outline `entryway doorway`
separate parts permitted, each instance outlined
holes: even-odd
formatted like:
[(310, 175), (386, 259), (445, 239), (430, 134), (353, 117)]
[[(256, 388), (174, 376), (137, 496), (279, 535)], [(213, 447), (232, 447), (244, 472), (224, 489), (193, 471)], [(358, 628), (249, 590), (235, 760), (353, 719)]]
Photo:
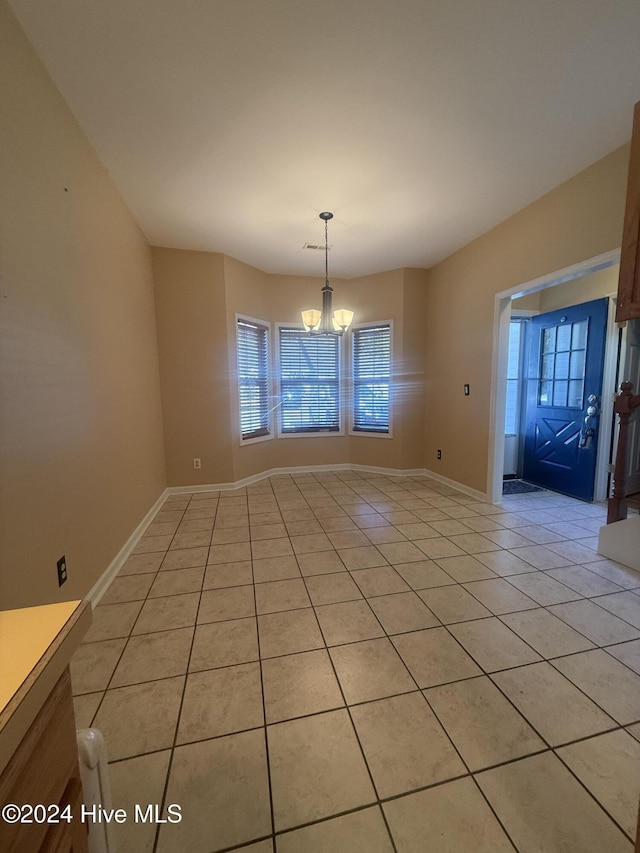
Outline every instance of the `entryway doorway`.
[[(603, 500), (607, 497), (613, 421), (613, 396), (616, 386), (620, 334), (614, 320), (619, 251), (610, 252), (496, 295), (492, 387), (492, 433), (488, 477), (488, 496), (495, 504), (502, 501), (503, 475), (524, 480), (582, 500)], [(518, 362), (518, 373), (514, 375), (514, 363)]]
[[(592, 501), (594, 496), (608, 307), (608, 297), (533, 316), (524, 328), (523, 343), (517, 396), (521, 409), (514, 414), (519, 420), (520, 478), (526, 482), (585, 501)], [(510, 414), (509, 401), (515, 395), (507, 389), (507, 422)], [(510, 327), (510, 343), (518, 327), (512, 319)], [(505, 436), (505, 464), (508, 450), (507, 434)]]

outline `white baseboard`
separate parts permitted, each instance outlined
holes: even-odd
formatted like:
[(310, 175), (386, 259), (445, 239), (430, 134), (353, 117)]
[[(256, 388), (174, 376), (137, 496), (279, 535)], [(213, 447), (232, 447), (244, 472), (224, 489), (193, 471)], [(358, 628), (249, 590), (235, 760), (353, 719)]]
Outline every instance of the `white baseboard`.
[(435, 472), (429, 470), (425, 470), (424, 475), (461, 492), (475, 498), (479, 501), (484, 502), (490, 502), (486, 492), (481, 492)]
[(270, 477), (284, 474), (288, 475), (295, 474), (316, 473), (336, 471), (352, 471), (373, 473), (385, 476), (398, 477), (424, 476), (427, 472), (423, 469), (395, 469), (346, 463), (334, 463), (321, 465), (272, 468), (231, 483), (208, 484), (192, 486), (169, 487), (166, 494), (177, 494), (196, 493), (214, 491), (226, 491), (242, 488)]
[(409, 477), (424, 476), (428, 474), (424, 468), (418, 469), (392, 469), (374, 466), (369, 466), (363, 465), (354, 464), (347, 466), (352, 470), (359, 472), (365, 472), (379, 474), (383, 476), (396, 477)]
[(428, 477), (451, 487), (480, 501), (487, 501), (486, 494), (482, 493), (434, 472), (423, 469), (394, 469), (346, 463), (337, 463), (324, 465), (273, 468), (232, 483), (226, 483), (171, 487), (166, 488), (150, 509), (111, 563), (103, 573), (86, 597), (95, 608), (122, 567), (125, 561), (129, 557), (158, 511), (166, 501), (168, 496), (173, 495), (214, 491), (228, 491), (244, 487), (278, 474), (298, 474), (337, 471), (352, 471), (376, 474), (389, 477)]
[(175, 494), (196, 493), (212, 491), (227, 491), (242, 488), (272, 476), (283, 474), (296, 474), (338, 470), (350, 470), (352, 466), (346, 463), (338, 463), (329, 465), (305, 466), (274, 468), (246, 477), (231, 483), (205, 484), (204, 485), (171, 487), (167, 489), (168, 494)]
[(348, 463), (335, 463), (323, 465), (273, 468), (231, 483), (223, 483), (188, 486), (170, 487), (165, 491), (168, 495), (232, 490), (242, 488), (270, 477), (285, 474), (298, 474), (337, 471), (352, 471), (377, 474), (390, 477), (428, 477), (451, 487), (480, 501), (487, 502), (487, 495), (458, 482), (423, 468), (409, 469), (397, 469)]
[(126, 561), (160, 508), (165, 502), (168, 492), (166, 487), (154, 504), (147, 513), (113, 560), (94, 585), (86, 597), (92, 603), (92, 607), (95, 608)]

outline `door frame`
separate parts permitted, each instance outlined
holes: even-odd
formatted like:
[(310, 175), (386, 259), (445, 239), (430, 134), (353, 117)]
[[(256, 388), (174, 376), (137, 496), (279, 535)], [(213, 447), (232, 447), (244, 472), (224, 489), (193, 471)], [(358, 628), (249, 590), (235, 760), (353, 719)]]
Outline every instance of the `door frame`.
[[(503, 462), (504, 454), (504, 422), (506, 402), (506, 384), (509, 326), (512, 299), (546, 289), (612, 266), (620, 261), (620, 249), (616, 249), (496, 293), (494, 300), (493, 348), (490, 399), (490, 434), (487, 477), (487, 495), (492, 504), (502, 503)], [(594, 501), (603, 500), (607, 498), (609, 455), (613, 417), (613, 395), (615, 390), (618, 332), (615, 322), (615, 294), (609, 294), (609, 307), (605, 351), (605, 358), (601, 407), (601, 425), (598, 444)]]
[[(525, 328), (519, 375), (518, 380), (521, 386), (523, 385), (526, 362), (526, 356), (529, 344), (530, 328), (529, 320), (539, 315), (540, 311), (528, 309), (512, 309), (509, 318), (510, 321), (514, 319), (524, 321)], [(518, 472), (522, 471), (524, 452), (524, 398), (521, 387), (519, 396), (518, 417), (518, 422), (516, 476), (521, 476)], [(504, 437), (506, 446), (506, 434)]]

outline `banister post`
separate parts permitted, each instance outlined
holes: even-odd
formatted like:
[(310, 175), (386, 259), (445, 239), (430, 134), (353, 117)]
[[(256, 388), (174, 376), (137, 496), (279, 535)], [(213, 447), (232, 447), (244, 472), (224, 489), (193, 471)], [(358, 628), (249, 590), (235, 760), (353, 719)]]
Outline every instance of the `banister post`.
[(619, 428), (616, 457), (613, 478), (613, 493), (608, 502), (607, 524), (625, 519), (627, 515), (626, 486), (627, 441), (629, 421), (634, 409), (640, 406), (640, 395), (632, 395), (633, 386), (630, 381), (622, 381), (620, 391), (615, 400), (614, 409), (619, 418)]

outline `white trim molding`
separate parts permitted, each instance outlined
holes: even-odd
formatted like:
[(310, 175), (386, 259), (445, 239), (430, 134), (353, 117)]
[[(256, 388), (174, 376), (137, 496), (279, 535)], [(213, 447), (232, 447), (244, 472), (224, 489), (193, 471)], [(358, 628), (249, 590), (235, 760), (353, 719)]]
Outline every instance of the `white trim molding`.
[[(336, 463), (311, 466), (283, 467), (269, 469), (231, 483), (224, 483), (190, 486), (168, 487), (167, 494), (179, 494), (233, 490), (247, 486), (273, 476), (338, 471), (349, 471), (366, 472), (395, 477), (431, 476), (423, 469), (394, 469), (345, 463)], [(464, 487), (460, 485), (458, 489), (462, 491)]]
[(482, 502), (490, 502), (486, 492), (481, 492), (435, 472), (429, 470), (425, 470), (422, 475), (427, 477), (457, 490)]
[(112, 582), (142, 537), (151, 522), (168, 497), (170, 490), (165, 488), (113, 560), (99, 578), (85, 598), (91, 601), (92, 609), (96, 607)]
[(96, 607), (128, 558), (131, 554), (158, 512), (172, 495), (228, 491), (242, 488), (273, 476), (282, 475), (318, 473), (337, 471), (352, 471), (360, 473), (367, 473), (394, 478), (426, 477), (455, 489), (480, 501), (487, 501), (487, 495), (436, 473), (423, 468), (409, 469), (395, 469), (347, 463), (323, 464), (322, 465), (273, 468), (231, 483), (224, 483), (186, 486), (166, 487), (113, 560), (94, 585), (86, 597)]
[(171, 487), (167, 488), (167, 495), (195, 493), (217, 491), (228, 491), (242, 488), (273, 476), (338, 471), (352, 471), (362, 473), (370, 473), (390, 477), (427, 477), (457, 490), (464, 494), (471, 496), (481, 501), (487, 501), (487, 495), (458, 482), (423, 468), (407, 469), (396, 469), (348, 463), (335, 463), (322, 465), (273, 468), (231, 483), (225, 483)]
[(506, 373), (509, 326), (512, 299), (545, 289), (609, 267), (620, 261), (620, 249), (615, 249), (570, 266), (499, 292), (494, 295), (493, 347), (490, 398), (489, 438), (487, 476), (487, 500), (496, 504), (501, 503), (504, 453), (504, 422), (506, 399)]

